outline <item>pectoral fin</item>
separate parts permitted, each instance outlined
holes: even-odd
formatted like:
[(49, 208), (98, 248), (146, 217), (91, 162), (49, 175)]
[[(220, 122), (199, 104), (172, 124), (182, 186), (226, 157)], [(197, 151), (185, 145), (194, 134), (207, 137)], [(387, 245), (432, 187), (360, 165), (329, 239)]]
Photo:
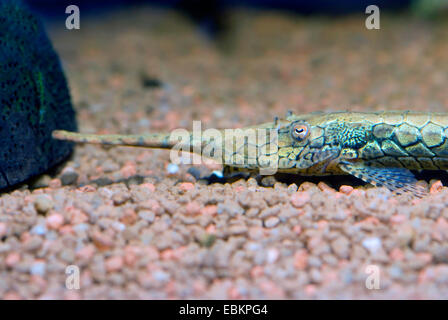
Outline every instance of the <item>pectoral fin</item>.
[(344, 161), (339, 165), (342, 170), (366, 182), (378, 187), (382, 187), (383, 186), (396, 193), (400, 194), (404, 192), (411, 193), (415, 196), (420, 198), (427, 194), (427, 191), (422, 187), (417, 185), (417, 181), (412, 172), (404, 168), (383, 168), (367, 166), (361, 163), (355, 163)]

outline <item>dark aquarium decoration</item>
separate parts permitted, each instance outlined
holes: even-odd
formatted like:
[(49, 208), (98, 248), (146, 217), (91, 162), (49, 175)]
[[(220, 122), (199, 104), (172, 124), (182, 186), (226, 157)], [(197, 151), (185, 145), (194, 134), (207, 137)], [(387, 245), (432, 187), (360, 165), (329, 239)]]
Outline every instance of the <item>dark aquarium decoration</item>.
[(0, 0), (0, 190), (15, 185), (43, 172), (60, 162), (70, 154), (73, 146), (69, 143), (53, 140), (50, 134), (55, 129), (65, 129), (76, 130), (75, 112), (72, 107), (67, 83), (61, 67), (60, 61), (39, 19), (22, 3), (16, 0)]

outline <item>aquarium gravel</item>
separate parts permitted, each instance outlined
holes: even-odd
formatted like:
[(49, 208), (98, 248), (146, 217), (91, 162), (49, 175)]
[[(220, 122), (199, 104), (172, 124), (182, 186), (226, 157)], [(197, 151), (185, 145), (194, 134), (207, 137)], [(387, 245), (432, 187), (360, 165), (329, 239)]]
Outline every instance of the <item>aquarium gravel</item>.
[[(448, 293), (448, 190), (438, 175), (419, 182), (430, 189), (430, 194), (422, 199), (394, 195), (384, 188), (374, 188), (355, 179), (290, 177), (264, 183), (252, 179), (208, 184), (202, 178), (221, 168), (218, 164), (209, 161), (193, 166), (186, 157), (182, 164), (171, 164), (169, 151), (124, 147), (108, 148), (91, 145), (76, 145), (73, 157), (57, 170), (0, 196), (0, 299), (351, 299), (370, 298), (393, 299), (447, 299)], [(296, 113), (343, 110), (404, 110), (445, 111), (448, 106), (448, 65), (444, 58), (448, 49), (448, 30), (446, 22), (422, 22), (405, 15), (383, 15), (381, 31), (364, 29), (364, 15), (335, 18), (294, 16), (278, 13), (235, 11), (230, 14), (232, 24), (225, 37), (214, 42), (187, 19), (176, 13), (142, 7), (83, 19), (80, 30), (67, 31), (62, 23), (49, 26), (50, 35), (65, 68), (81, 132), (94, 133), (136, 133), (172, 130), (179, 127), (191, 129), (193, 120), (201, 120), (203, 128), (235, 128), (269, 121), (291, 109)]]

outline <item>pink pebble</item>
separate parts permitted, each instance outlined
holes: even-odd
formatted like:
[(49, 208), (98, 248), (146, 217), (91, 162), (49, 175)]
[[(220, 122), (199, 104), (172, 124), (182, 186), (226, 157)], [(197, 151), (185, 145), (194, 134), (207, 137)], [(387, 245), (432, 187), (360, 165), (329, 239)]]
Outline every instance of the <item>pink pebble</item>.
[(264, 281), (259, 284), (261, 289), (265, 294), (269, 296), (270, 299), (284, 299), (284, 292), (282, 288), (281, 288), (272, 281)]
[(90, 260), (93, 256), (95, 253), (95, 246), (91, 244), (89, 244), (85, 246), (76, 253), (76, 257), (83, 260)]
[(256, 278), (262, 276), (264, 274), (264, 270), (262, 266), (256, 266), (251, 269), (250, 273), (253, 278)]
[(66, 290), (66, 292), (64, 292), (64, 299), (67, 300), (81, 300), (82, 298), (81, 294), (80, 294), (79, 290)]
[(20, 300), (22, 299), (20, 295), (18, 293), (14, 292), (8, 292), (4, 294), (3, 299), (4, 300)]
[(156, 191), (155, 190), (155, 188), (154, 184), (150, 183), (145, 183), (140, 186), (148, 189), (152, 192)]
[(392, 249), (389, 255), (392, 260), (396, 261), (400, 261), (404, 260), (405, 256), (402, 250), (398, 248), (393, 248), (395, 249)]
[(10, 252), (6, 257), (5, 262), (7, 266), (11, 268), (15, 266), (20, 260), (20, 254), (16, 252)]
[(429, 264), (432, 260), (433, 258), (432, 254), (425, 252), (421, 252), (416, 254), (417, 259), (425, 263), (425, 264)]
[(315, 295), (316, 291), (316, 286), (311, 284), (305, 286), (305, 294), (306, 292), (307, 296), (311, 296)]
[(297, 225), (293, 227), (293, 232), (297, 234), (298, 235), (301, 233), (302, 229), (300, 225)]
[(194, 189), (194, 185), (191, 183), (189, 182), (179, 183), (179, 189), (180, 187), (181, 191), (186, 192), (190, 190), (193, 190)]
[(6, 223), (0, 222), (0, 238), (4, 237), (7, 233), (7, 227)]
[(400, 224), (405, 222), (406, 220), (407, 222), (407, 216), (402, 214), (397, 214), (390, 217), (390, 222), (393, 224)]
[(442, 242), (443, 241), (446, 239), (448, 239), (448, 223), (446, 219), (442, 217), (439, 217), (436, 222), (435, 225), (432, 229), (432, 237), (437, 240)]
[(64, 217), (60, 214), (52, 214), (46, 218), (46, 224), (49, 229), (53, 229), (54, 230), (58, 229), (63, 225), (64, 221)]
[(193, 289), (196, 295), (202, 295), (206, 290), (206, 285), (205, 281), (201, 280), (195, 280), (193, 283)]
[(121, 270), (123, 266), (123, 258), (120, 256), (115, 256), (108, 258), (105, 263), (106, 270), (109, 272), (113, 272)]
[(89, 217), (80, 210), (75, 208), (73, 208), (70, 213), (70, 222), (73, 226), (74, 225), (87, 222)]
[(208, 205), (202, 208), (201, 209), (201, 214), (204, 215), (216, 215), (217, 213), (217, 206), (215, 205)]
[(339, 190), (339, 192), (344, 194), (348, 195), (352, 192), (354, 188), (351, 186), (346, 185), (342, 185)]
[(228, 298), (234, 300), (241, 299), (243, 298), (238, 289), (238, 288), (233, 286), (229, 289), (228, 290)]
[(158, 260), (160, 256), (160, 252), (159, 251), (156, 247), (152, 246), (150, 246), (144, 248), (144, 254), (147, 259), (152, 260)]
[(124, 165), (120, 170), (121, 175), (126, 179), (137, 174), (137, 170), (136, 169), (135, 164), (127, 163), (129, 164)]
[(173, 250), (171, 249), (166, 249), (161, 252), (161, 258), (164, 260), (171, 260), (175, 258), (175, 255)]
[(125, 248), (124, 253), (124, 263), (129, 266), (134, 266), (138, 259), (137, 254), (137, 250), (134, 248), (129, 246)]
[(143, 202), (139, 205), (141, 208), (150, 210), (155, 212), (156, 213), (161, 213), (161, 207), (158, 201), (154, 199), (150, 199)]
[(201, 207), (199, 203), (195, 201), (192, 201), (187, 204), (185, 208), (186, 214), (191, 215), (195, 215), (199, 213), (200, 213), (200, 211)]
[(351, 196), (360, 197), (365, 195), (365, 191), (360, 189), (354, 189), (350, 194)]
[(30, 278), (30, 283), (33, 285), (38, 287), (42, 289), (45, 289), (47, 285), (47, 281), (41, 276), (37, 275), (32, 275)]
[(215, 234), (216, 232), (216, 226), (213, 224), (209, 224), (211, 225), (207, 226), (206, 231), (207, 233), (211, 234)]
[(72, 226), (70, 225), (63, 225), (63, 226), (59, 228), (60, 235), (61, 234), (73, 234), (75, 233)]
[(294, 194), (293, 194), (290, 199), (292, 205), (297, 208), (301, 208), (302, 207), (310, 201), (310, 196), (308, 192), (298, 192)]
[(239, 193), (240, 192), (244, 191), (245, 189), (245, 187), (241, 185), (240, 185), (236, 187), (235, 188), (235, 192)]
[(319, 220), (317, 223), (319, 229), (321, 229), (321, 230), (326, 228), (328, 225), (329, 224), (328, 221), (324, 220)]

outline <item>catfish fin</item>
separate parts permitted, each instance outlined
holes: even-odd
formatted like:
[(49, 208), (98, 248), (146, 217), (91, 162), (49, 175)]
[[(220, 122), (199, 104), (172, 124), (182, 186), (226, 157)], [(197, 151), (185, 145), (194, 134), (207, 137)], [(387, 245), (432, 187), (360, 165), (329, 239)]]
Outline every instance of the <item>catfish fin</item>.
[(366, 182), (378, 187), (385, 187), (396, 194), (400, 194), (403, 192), (410, 193), (419, 198), (425, 196), (428, 192), (422, 187), (417, 184), (417, 180), (410, 170), (403, 168), (382, 168), (365, 165), (361, 163), (356, 163), (345, 161), (339, 164), (339, 166), (342, 170)]

